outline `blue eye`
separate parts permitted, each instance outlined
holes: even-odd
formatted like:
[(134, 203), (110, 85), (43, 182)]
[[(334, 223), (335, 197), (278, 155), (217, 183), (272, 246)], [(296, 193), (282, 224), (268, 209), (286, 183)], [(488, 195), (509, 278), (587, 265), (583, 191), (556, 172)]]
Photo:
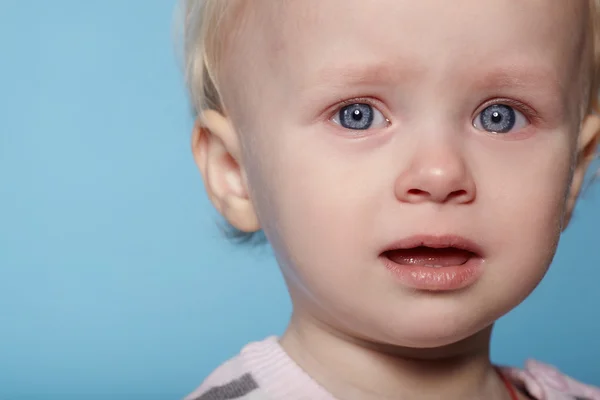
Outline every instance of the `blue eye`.
[(527, 118), (520, 112), (509, 106), (501, 104), (494, 104), (486, 108), (477, 116), (473, 122), (474, 127), (477, 129), (493, 133), (507, 133), (515, 129), (521, 129), (528, 124)]
[(357, 103), (355, 104), (347, 105), (340, 109), (332, 119), (336, 123), (347, 129), (354, 130), (366, 130), (376, 125), (384, 125), (388, 123), (388, 121), (379, 110), (368, 104), (364, 103)]

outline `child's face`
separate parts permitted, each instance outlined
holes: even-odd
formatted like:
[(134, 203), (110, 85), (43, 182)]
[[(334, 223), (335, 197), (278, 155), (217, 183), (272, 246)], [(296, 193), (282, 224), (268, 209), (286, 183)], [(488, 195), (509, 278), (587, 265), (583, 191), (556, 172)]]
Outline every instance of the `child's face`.
[[(226, 60), (223, 94), (241, 142), (241, 163), (261, 225), (274, 247), (299, 315), (309, 315), (341, 331), (372, 340), (405, 346), (428, 347), (450, 344), (480, 331), (524, 299), (542, 279), (553, 256), (559, 235), (577, 142), (583, 96), (582, 57), (586, 48), (586, 2), (565, 2), (501, 0), (422, 1), (406, 0), (311, 0), (276, 2), (259, 0)], [(437, 244), (451, 246), (459, 237), (476, 244), (466, 275), (458, 268), (409, 267), (396, 264), (463, 264), (465, 255), (453, 249), (446, 254), (408, 251), (395, 256), (384, 251), (413, 236), (449, 237)], [(389, 271), (390, 264), (404, 279)]]

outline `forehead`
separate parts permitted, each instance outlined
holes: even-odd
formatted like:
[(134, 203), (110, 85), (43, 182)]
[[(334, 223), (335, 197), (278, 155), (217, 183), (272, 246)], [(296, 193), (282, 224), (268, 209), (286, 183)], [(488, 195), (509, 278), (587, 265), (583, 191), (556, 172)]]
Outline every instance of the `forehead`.
[(579, 66), (586, 43), (589, 7), (587, 1), (509, 0), (371, 0), (253, 0), (243, 31), (234, 45), (237, 49), (229, 53), (233, 75), (256, 84), (262, 80), (280, 80), (280, 87), (299, 89), (344, 72), (361, 71), (357, 79), (372, 77), (402, 78), (420, 73), (446, 78), (450, 73), (457, 78), (472, 76), (475, 70), (505, 66), (528, 65), (534, 75), (538, 69), (548, 79), (567, 82), (570, 74)]

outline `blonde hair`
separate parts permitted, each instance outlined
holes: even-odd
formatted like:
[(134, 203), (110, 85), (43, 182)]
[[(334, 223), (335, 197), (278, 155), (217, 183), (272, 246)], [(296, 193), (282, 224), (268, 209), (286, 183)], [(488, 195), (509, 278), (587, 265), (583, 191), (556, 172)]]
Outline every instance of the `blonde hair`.
[(209, 109), (223, 112), (224, 108), (219, 90), (217, 73), (220, 69), (221, 53), (225, 45), (226, 29), (234, 10), (239, 8), (240, 0), (182, 0), (180, 8), (180, 18), (182, 22), (179, 26), (183, 30), (178, 34), (182, 40), (182, 58), (185, 78), (192, 104), (196, 113)]
[[(181, 56), (187, 86), (195, 113), (199, 114), (203, 111), (209, 109), (221, 112), (225, 111), (221, 94), (219, 90), (219, 73), (223, 50), (230, 38), (231, 30), (227, 27), (239, 17), (243, 10), (241, 5), (248, 2), (244, 0), (181, 0), (180, 9), (180, 22), (178, 26), (183, 29), (177, 35), (182, 39)], [(591, 49), (593, 60), (591, 71), (586, 83), (586, 101), (587, 109), (583, 110), (585, 115), (592, 113), (600, 113), (599, 103), (600, 67), (600, 0), (589, 0), (589, 9), (590, 23), (592, 34)], [(595, 175), (600, 179), (600, 168)], [(232, 236), (243, 237), (241, 233)]]
[[(196, 114), (207, 109), (223, 111), (224, 107), (219, 90), (218, 79), (218, 74), (222, 57), (222, 52), (228, 37), (228, 23), (240, 14), (242, 4), (247, 2), (243, 0), (182, 0), (180, 7), (181, 31), (177, 33), (182, 40), (182, 58), (186, 82)], [(590, 24), (592, 28), (593, 40), (593, 66), (588, 86), (589, 94), (588, 108), (587, 112), (599, 112), (598, 91), (600, 83), (600, 0), (589, 0), (590, 10)]]

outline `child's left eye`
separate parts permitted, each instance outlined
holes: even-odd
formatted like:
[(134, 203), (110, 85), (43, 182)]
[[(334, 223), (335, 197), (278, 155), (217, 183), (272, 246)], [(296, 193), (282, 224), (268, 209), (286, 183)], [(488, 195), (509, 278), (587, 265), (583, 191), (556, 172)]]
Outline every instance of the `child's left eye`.
[(525, 116), (514, 108), (510, 106), (502, 104), (494, 104), (487, 107), (477, 115), (473, 122), (473, 126), (477, 129), (499, 134), (508, 133), (514, 130), (518, 130), (523, 128), (529, 124), (529, 122)]
[(366, 103), (355, 103), (343, 107), (336, 113), (332, 119), (333, 122), (347, 129), (354, 130), (366, 130), (372, 127), (381, 127), (386, 126), (389, 122), (378, 109)]

